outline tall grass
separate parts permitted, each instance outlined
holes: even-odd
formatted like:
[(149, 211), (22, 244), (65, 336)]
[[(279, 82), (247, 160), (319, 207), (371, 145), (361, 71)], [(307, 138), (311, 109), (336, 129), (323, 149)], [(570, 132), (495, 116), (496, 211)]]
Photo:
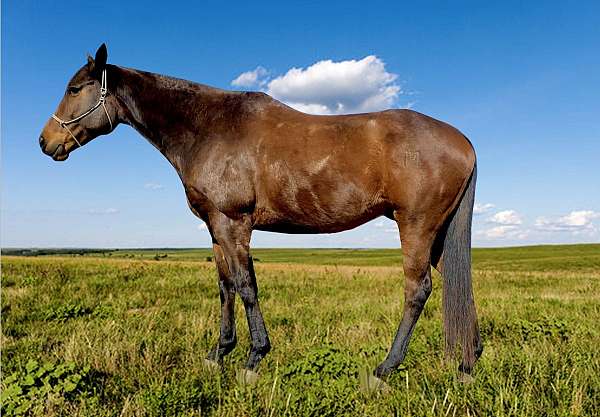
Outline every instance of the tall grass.
[[(600, 253), (598, 245), (570, 247), (553, 247), (475, 251), (474, 288), (485, 346), (484, 355), (475, 367), (475, 383), (465, 386), (456, 380), (456, 364), (444, 363), (441, 329), (440, 276), (435, 272), (434, 291), (417, 326), (404, 366), (387, 380), (394, 390), (387, 396), (368, 396), (358, 391), (359, 373), (373, 369), (384, 357), (401, 317), (403, 279), (397, 251), (337, 251), (334, 266), (329, 251), (254, 251), (262, 308), (274, 348), (259, 367), (261, 378), (255, 387), (237, 385), (234, 373), (243, 363), (250, 344), (241, 303), (237, 302), (238, 348), (225, 360), (223, 374), (204, 368), (203, 358), (219, 337), (219, 299), (214, 266), (208, 262), (170, 261), (175, 255), (154, 259), (155, 252), (135, 252), (136, 258), (115, 259), (131, 252), (101, 257), (2, 257), (2, 414), (125, 416), (177, 416), (184, 415), (253, 416), (401, 415), (426, 416), (540, 416), (596, 415), (600, 401)], [(291, 263), (294, 254), (306, 263)]]

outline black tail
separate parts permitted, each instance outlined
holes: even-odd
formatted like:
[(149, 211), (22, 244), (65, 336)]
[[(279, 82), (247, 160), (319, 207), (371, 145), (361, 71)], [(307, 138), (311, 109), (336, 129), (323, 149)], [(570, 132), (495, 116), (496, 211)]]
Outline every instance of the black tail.
[(468, 373), (472, 368), (476, 358), (480, 353), (480, 340), (472, 287), (471, 268), (471, 230), (477, 170), (476, 164), (475, 164), (468, 184), (462, 196), (458, 206), (453, 213), (444, 238), (442, 261), (444, 328), (447, 352), (453, 355), (459, 344), (462, 348), (462, 360), (461, 369)]

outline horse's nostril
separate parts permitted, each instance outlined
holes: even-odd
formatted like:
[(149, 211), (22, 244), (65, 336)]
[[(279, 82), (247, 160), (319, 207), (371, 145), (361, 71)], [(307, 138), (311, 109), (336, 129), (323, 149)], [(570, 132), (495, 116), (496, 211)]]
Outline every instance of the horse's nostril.
[(41, 148), (44, 148), (45, 144), (45, 139), (40, 134), (39, 140), (39, 144)]

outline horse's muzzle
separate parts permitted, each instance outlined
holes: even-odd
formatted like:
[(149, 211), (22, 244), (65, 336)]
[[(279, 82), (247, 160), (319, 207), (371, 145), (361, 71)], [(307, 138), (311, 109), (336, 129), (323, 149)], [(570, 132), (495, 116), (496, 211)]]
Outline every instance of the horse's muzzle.
[(42, 151), (45, 154), (52, 157), (53, 160), (58, 161), (63, 161), (67, 159), (69, 154), (68, 154), (63, 143), (54, 144), (54, 145), (48, 143), (48, 142), (43, 136), (39, 136), (39, 144)]

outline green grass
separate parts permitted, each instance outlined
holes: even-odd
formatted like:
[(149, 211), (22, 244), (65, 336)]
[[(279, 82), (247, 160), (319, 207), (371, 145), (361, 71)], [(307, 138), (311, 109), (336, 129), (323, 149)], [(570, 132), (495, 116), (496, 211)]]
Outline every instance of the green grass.
[(125, 250), (94, 254), (26, 257), (2, 256), (2, 414), (112, 416), (210, 415), (227, 416), (425, 415), (534, 416), (596, 415), (600, 397), (600, 244), (474, 250), (474, 286), (485, 347), (484, 355), (475, 368), (475, 383), (463, 386), (456, 379), (455, 364), (444, 363), (442, 349), (440, 276), (434, 272), (434, 291), (416, 328), (404, 366), (387, 380), (394, 390), (389, 396), (367, 396), (359, 393), (359, 373), (373, 368), (385, 355), (401, 316), (403, 285), (399, 250), (331, 250), (259, 249), (254, 251), (262, 307), (274, 349), (259, 367), (261, 379), (254, 388), (236, 384), (235, 371), (243, 365), (249, 346), (247, 327), (241, 303), (237, 301), (238, 347), (226, 360), (222, 375), (203, 368), (203, 358), (219, 337), (219, 299), (214, 266), (205, 259), (212, 254), (206, 250)]
[[(475, 268), (485, 268), (513, 270), (523, 268), (527, 270), (570, 270), (597, 265), (600, 261), (600, 244), (580, 244), (576, 245), (533, 246), (506, 248), (477, 248), (473, 250), (473, 262)], [(386, 266), (399, 266), (402, 261), (401, 251), (394, 249), (253, 249), (254, 262), (318, 265)], [(159, 249), (123, 249), (119, 250), (99, 249), (50, 249), (30, 250), (6, 249), (1, 252), (6, 255), (26, 254), (30, 256), (54, 256), (118, 258), (148, 260), (188, 261), (203, 262), (212, 257), (212, 250), (208, 248), (192, 249)]]

